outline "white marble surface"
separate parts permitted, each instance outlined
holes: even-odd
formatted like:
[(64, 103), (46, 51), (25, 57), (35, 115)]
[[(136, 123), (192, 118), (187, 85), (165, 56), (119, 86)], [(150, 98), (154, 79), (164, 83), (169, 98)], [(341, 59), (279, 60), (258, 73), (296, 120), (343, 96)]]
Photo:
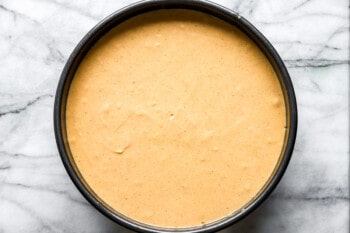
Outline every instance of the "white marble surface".
[[(58, 155), (55, 143), (52, 120), (54, 95), (59, 76), (70, 53), (85, 33), (101, 19), (133, 1), (102, 0), (98, 1), (44, 0), (0, 0), (0, 233), (74, 232), (99, 233), (128, 231), (105, 218), (87, 203), (70, 181)], [(299, 110), (299, 128), (294, 155), (284, 178), (271, 197), (253, 214), (225, 232), (261, 233), (281, 232), (290, 233), (346, 233), (349, 229), (349, 145), (349, 5), (348, 0), (266, 0), (262, 1), (254, 0), (217, 0), (217, 2), (237, 11), (253, 23), (261, 30), (277, 49), (286, 63), (295, 87)]]

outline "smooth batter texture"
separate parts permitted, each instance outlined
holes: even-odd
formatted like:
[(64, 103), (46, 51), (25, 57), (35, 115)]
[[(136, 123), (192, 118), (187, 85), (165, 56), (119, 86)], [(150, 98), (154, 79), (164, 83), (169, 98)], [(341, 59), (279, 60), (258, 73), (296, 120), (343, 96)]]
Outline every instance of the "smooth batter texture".
[(87, 183), (97, 195), (117, 211), (131, 218), (144, 223), (164, 227), (178, 227), (197, 226), (214, 221), (234, 213), (256, 196), (272, 174), (279, 160), (285, 136), (286, 116), (284, 100), (279, 82), (270, 63), (256, 45), (236, 28), (220, 20), (205, 14), (187, 10), (160, 10), (134, 17), (111, 30), (91, 49), (78, 68), (70, 89), (66, 112), (66, 124), (69, 143), (77, 167)]

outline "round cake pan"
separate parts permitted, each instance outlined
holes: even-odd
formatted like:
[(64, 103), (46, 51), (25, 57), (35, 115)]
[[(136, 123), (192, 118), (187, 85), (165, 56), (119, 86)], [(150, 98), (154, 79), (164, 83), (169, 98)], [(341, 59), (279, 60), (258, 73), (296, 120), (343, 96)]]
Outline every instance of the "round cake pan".
[[(160, 0), (155, 0), (151, 1), (143, 1), (126, 7), (112, 14), (100, 22), (90, 31), (86, 35), (75, 48), (68, 60), (61, 75), (56, 94), (54, 108), (54, 127), (56, 140), (59, 152), (64, 165), (69, 175), (76, 186), (86, 199), (98, 210), (106, 216), (116, 222), (132, 230), (142, 232), (214, 232), (231, 225), (242, 219), (249, 214), (261, 204), (270, 194), (274, 189), (282, 177), (286, 169), (291, 157), (295, 141), (297, 128), (297, 108), (293, 86), (286, 68), (283, 62), (277, 52), (265, 37), (249, 22), (238, 14), (217, 4), (208, 1), (188, 0), (174, 0), (170, 1)], [(85, 181), (77, 168), (71, 153), (68, 142), (65, 122), (66, 102), (70, 86), (76, 70), (82, 60), (91, 47), (107, 32), (120, 23), (132, 17), (143, 13), (161, 9), (188, 9), (203, 12), (221, 19), (239, 29), (251, 39), (258, 46), (268, 59), (272, 65), (279, 80), (282, 89), (286, 107), (286, 117), (287, 121), (286, 134), (279, 162), (270, 178), (260, 193), (242, 208), (231, 215), (217, 221), (199, 227), (179, 228), (174, 229), (157, 227), (148, 225), (138, 222), (123, 215), (115, 210), (98, 197)]]

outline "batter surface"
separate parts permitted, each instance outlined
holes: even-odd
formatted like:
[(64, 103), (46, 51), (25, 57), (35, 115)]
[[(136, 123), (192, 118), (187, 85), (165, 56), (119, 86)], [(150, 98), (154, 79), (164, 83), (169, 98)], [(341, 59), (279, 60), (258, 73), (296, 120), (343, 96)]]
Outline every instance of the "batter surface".
[(220, 20), (205, 14), (187, 10), (161, 10), (137, 16), (116, 27), (99, 40), (86, 56), (79, 67), (70, 88), (66, 111), (66, 124), (69, 143), (74, 159), (81, 174), (97, 195), (116, 210), (129, 217), (148, 224), (166, 227), (198, 226), (230, 215), (251, 200), (267, 182), (279, 160), (284, 139), (286, 120), (285, 106), (280, 85), (271, 65), (256, 45), (236, 28)]

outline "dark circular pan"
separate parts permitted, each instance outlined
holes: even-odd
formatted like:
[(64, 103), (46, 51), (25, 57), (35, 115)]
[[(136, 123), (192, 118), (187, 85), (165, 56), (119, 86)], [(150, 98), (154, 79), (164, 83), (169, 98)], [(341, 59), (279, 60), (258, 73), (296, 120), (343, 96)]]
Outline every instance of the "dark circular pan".
[[(273, 47), (263, 35), (251, 24), (245, 19), (238, 14), (230, 10), (212, 2), (196, 0), (174, 0), (170, 1), (162, 0), (152, 0), (139, 2), (128, 6), (112, 14), (100, 22), (89, 32), (85, 36), (76, 47), (69, 58), (63, 70), (58, 86), (55, 99), (54, 110), (54, 127), (56, 140), (59, 152), (64, 165), (69, 175), (76, 186), (86, 199), (103, 214), (114, 221), (132, 230), (140, 232), (210, 232), (217, 231), (235, 223), (245, 217), (258, 207), (269, 195), (274, 189), (282, 177), (290, 160), (295, 141), (297, 128), (297, 106), (293, 86), (286, 68), (280, 57)], [(286, 106), (286, 111), (287, 125), (284, 145), (281, 154), (279, 163), (269, 180), (257, 196), (238, 211), (229, 216), (204, 226), (188, 228), (164, 228), (143, 224), (127, 217), (116, 211), (97, 196), (84, 180), (76, 166), (69, 148), (67, 137), (65, 122), (65, 114), (66, 104), (69, 88), (77, 68), (89, 49), (107, 32), (120, 23), (136, 15), (147, 12), (162, 9), (188, 9), (203, 12), (221, 19), (238, 28), (250, 38), (261, 49), (272, 65), (277, 75), (282, 88)]]

